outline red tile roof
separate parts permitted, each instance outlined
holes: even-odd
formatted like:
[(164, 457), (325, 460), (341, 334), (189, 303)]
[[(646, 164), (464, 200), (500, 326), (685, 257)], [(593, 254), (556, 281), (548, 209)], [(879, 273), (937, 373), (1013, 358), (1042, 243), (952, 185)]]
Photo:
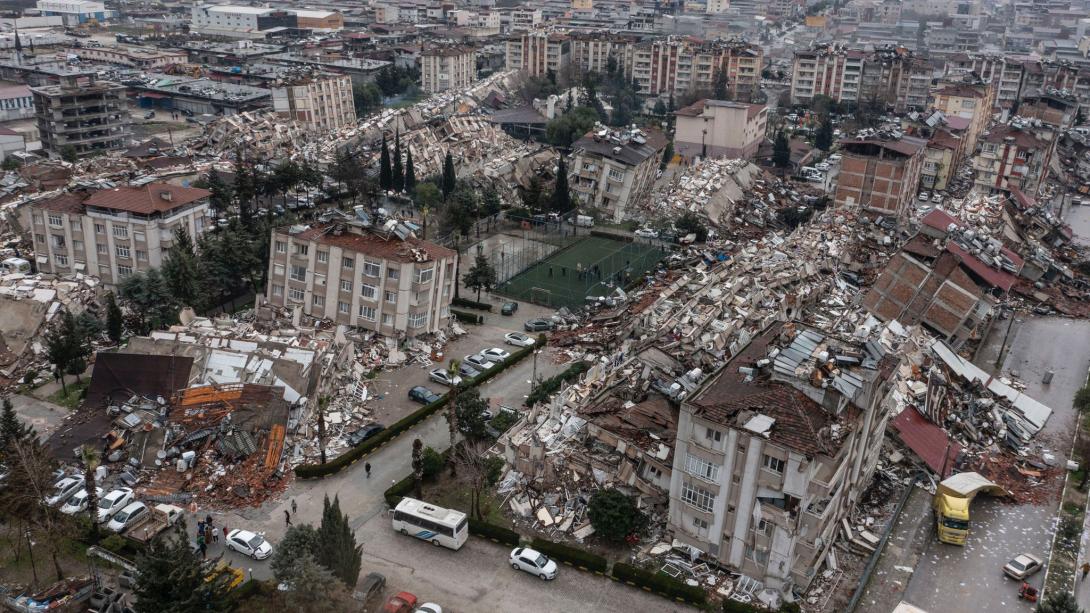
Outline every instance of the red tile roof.
[(296, 241), (307, 240), (389, 260), (408, 263), (416, 261), (411, 250), (418, 249), (425, 251), (431, 261), (456, 257), (456, 251), (431, 242), (416, 238), (409, 238), (403, 241), (395, 237), (388, 238), (370, 232), (362, 234), (346, 231), (336, 236), (332, 231), (333, 223), (315, 225), (300, 233), (292, 235), (287, 233), (287, 228), (282, 228), (277, 232), (291, 237)]
[(83, 201), (86, 196), (86, 193), (77, 193), (68, 192), (40, 201), (34, 202), (31, 206), (35, 208), (53, 212), (75, 214), (81, 214), (84, 212)]
[[(1006, 293), (1017, 281), (1016, 277), (1006, 272), (992, 267), (986, 264), (954, 242), (949, 240), (945, 248), (959, 258), (963, 264), (986, 283), (994, 287), (1001, 289)], [(1020, 266), (1021, 257), (1014, 264)]]
[(141, 187), (123, 187), (97, 192), (85, 200), (86, 205), (141, 214), (160, 213), (170, 211), (209, 196), (211, 192), (205, 189), (184, 187), (163, 183), (152, 183)]
[(936, 473), (942, 473), (940, 479), (946, 478), (952, 471), (956, 457), (962, 448), (956, 441), (950, 440), (943, 429), (927, 420), (915, 408), (908, 406), (891, 422), (892, 427), (897, 431), (902, 441), (913, 451)]
[[(960, 221), (941, 209), (934, 209), (920, 221), (925, 225), (937, 229), (945, 233), (951, 224), (961, 227), (963, 225)], [(1001, 247), (1001, 252), (1013, 262), (1016, 267), (1020, 269), (1024, 263), (1024, 259), (1012, 250), (1006, 247)], [(963, 253), (979, 263), (982, 266), (988, 267), (984, 263), (979, 261), (976, 257), (963, 250), (959, 253), (956, 251), (947, 249), (964, 260)]]

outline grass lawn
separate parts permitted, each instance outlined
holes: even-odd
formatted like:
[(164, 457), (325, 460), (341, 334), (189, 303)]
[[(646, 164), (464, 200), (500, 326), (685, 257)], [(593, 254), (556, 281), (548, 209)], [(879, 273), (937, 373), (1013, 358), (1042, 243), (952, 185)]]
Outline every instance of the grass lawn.
[(77, 407), (82, 397), (83, 392), (90, 384), (89, 378), (85, 378), (81, 382), (75, 383), (67, 383), (67, 395), (63, 388), (48, 397), (48, 401), (73, 410)]
[[(442, 507), (459, 510), (473, 516), (471, 506), (471, 491), (468, 483), (458, 478), (450, 479), (449, 468), (444, 468), (437, 481), (425, 482), (424, 488), (424, 499)], [(503, 514), (501, 506), (504, 499), (497, 498), (494, 492), (487, 489), (482, 494), (481, 507), (485, 520), (490, 523), (508, 528), (512, 527), (511, 521)]]
[[(36, 587), (41, 588), (47, 586), (57, 580), (50, 554), (44, 543), (34, 541), (33, 551), (34, 565), (28, 552), (27, 542), (20, 529), (12, 524), (6, 524), (0, 530), (0, 584), (29, 586), (34, 584), (34, 570), (37, 570), (38, 581)], [(63, 544), (58, 558), (62, 569), (67, 575), (86, 574), (88, 559), (86, 553), (87, 545), (68, 538)]]

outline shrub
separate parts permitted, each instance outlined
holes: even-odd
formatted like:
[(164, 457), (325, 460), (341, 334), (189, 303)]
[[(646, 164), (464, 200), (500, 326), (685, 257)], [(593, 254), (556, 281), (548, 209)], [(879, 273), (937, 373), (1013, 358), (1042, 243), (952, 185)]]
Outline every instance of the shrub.
[(588, 369), (587, 363), (581, 361), (572, 364), (568, 368), (554, 376), (541, 382), (534, 389), (527, 397), (524, 404), (529, 407), (531, 407), (556, 393), (564, 383), (575, 379)]
[(399, 481), (386, 490), (383, 495), (387, 503), (391, 508), (396, 507), (403, 497), (412, 492), (415, 485), (414, 476), (411, 474), (400, 481)]
[(665, 596), (696, 604), (702, 604), (706, 597), (704, 590), (699, 587), (689, 586), (666, 575), (651, 572), (623, 563), (618, 563), (613, 566), (612, 575), (618, 579), (652, 591)]
[(648, 517), (638, 509), (635, 500), (616, 489), (602, 489), (594, 492), (590, 499), (587, 510), (587, 515), (594, 527), (596, 533), (608, 540), (617, 542), (622, 541), (631, 535), (641, 533), (647, 527)]
[(492, 308), (492, 304), (483, 302), (480, 302), (463, 298), (454, 298), (452, 301), (452, 306), (464, 308), (484, 310), (485, 311), (491, 312)]
[(503, 433), (516, 423), (519, 419), (518, 414), (510, 411), (500, 411), (488, 424), (497, 431)]
[(425, 479), (430, 479), (439, 474), (442, 470), (445, 464), (445, 460), (442, 454), (429, 446), (424, 449), (422, 457), (423, 469), (423, 475)]
[(519, 545), (520, 541), (520, 535), (516, 532), (507, 528), (493, 524), (481, 520), (469, 519), (469, 528), (470, 532), (478, 536), (495, 540), (501, 543), (514, 547)]
[(115, 554), (124, 556), (125, 554), (129, 553), (129, 542), (125, 538), (118, 534), (111, 534), (101, 540), (98, 544), (101, 547)]
[(454, 309), (450, 309), (451, 315), (455, 317), (459, 322), (473, 324), (479, 324), (483, 323), (483, 316), (476, 314)]
[(761, 611), (754, 606), (755, 605), (734, 600), (728, 598), (723, 601), (722, 609), (723, 613), (758, 613)]
[(25, 384), (29, 385), (33, 383), (39, 372), (35, 369), (29, 369), (24, 375), (22, 381)]
[(575, 547), (538, 538), (534, 538), (531, 544), (532, 548), (563, 562), (591, 571), (605, 573), (607, 568), (607, 560), (603, 557)]

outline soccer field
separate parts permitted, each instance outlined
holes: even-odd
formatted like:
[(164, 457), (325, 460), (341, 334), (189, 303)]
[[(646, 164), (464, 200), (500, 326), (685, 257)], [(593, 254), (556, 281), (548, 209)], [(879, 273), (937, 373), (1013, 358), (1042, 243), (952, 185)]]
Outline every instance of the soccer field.
[(554, 253), (511, 278), (497, 289), (497, 293), (517, 299), (547, 306), (576, 308), (585, 304), (586, 297), (608, 295), (617, 286), (623, 287), (652, 268), (664, 255), (663, 251), (650, 245), (631, 243), (598, 237), (586, 237)]

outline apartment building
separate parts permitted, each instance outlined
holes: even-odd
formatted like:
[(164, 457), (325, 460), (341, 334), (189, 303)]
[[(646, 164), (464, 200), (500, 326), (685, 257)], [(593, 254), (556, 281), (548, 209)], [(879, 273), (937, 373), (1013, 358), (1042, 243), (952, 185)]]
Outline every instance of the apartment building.
[(781, 592), (809, 586), (836, 540), (835, 534), (866, 488), (876, 468), (891, 404), (889, 378), (898, 364), (893, 354), (885, 354), (878, 346), (834, 338), (797, 323), (776, 323), (757, 335), (681, 404), (670, 487), (669, 524), (675, 538), (691, 545), (741, 573)]
[(513, 32), (521, 32), (532, 31), (540, 27), (543, 21), (542, 9), (521, 7), (510, 10), (510, 30)]
[(451, 45), (424, 48), (420, 54), (421, 76), (421, 85), (423, 91), (430, 94), (453, 89), (462, 89), (467, 87), (475, 81), (477, 76), (476, 51), (472, 46)]
[(903, 48), (881, 47), (871, 53), (834, 45), (822, 45), (811, 49), (795, 52), (793, 61), (791, 91), (792, 104), (807, 105), (818, 95), (830, 98), (835, 102), (853, 104), (875, 101), (891, 106), (898, 112), (926, 108), (932, 77), (929, 63)]
[(569, 184), (576, 198), (583, 207), (595, 209), (605, 218), (617, 222), (622, 222), (628, 209), (649, 200), (662, 152), (668, 139), (659, 131), (642, 132), (638, 130), (618, 132), (598, 126), (596, 130), (572, 144), (573, 160), (569, 170)]
[(864, 63), (866, 54), (861, 50), (825, 46), (796, 52), (793, 60), (791, 90), (791, 104), (796, 105), (809, 105), (817, 95), (824, 96), (841, 103), (857, 103), (860, 99), (860, 90)]
[(634, 36), (601, 31), (580, 32), (574, 31), (570, 33), (571, 49), (571, 63), (583, 72), (592, 72), (607, 73), (609, 65), (609, 58), (613, 57), (618, 67), (622, 69), (629, 64), (631, 46), (639, 40)]
[(343, 29), (344, 25), (343, 15), (336, 11), (327, 11), (295, 9), (278, 9), (267, 6), (217, 5), (197, 3), (190, 8), (190, 31), (194, 33), (235, 38), (264, 38), (269, 31), (278, 28), (336, 31)]
[(705, 10), (707, 14), (719, 14), (727, 12), (730, 7), (730, 0), (706, 0)]
[(897, 138), (889, 134), (884, 137), (842, 140), (840, 151), (842, 158), (834, 200), (836, 206), (859, 206), (865, 211), (884, 216), (900, 218), (906, 214), (917, 193), (924, 159), (925, 140), (907, 136)]
[(296, 121), (311, 131), (327, 132), (355, 124), (357, 119), (354, 105), (352, 79), (348, 75), (316, 73), (276, 83), (271, 87), (273, 108), (279, 117)]
[(396, 224), (390, 232), (371, 225), (359, 211), (356, 217), (344, 216), (335, 220), (308, 226), (294, 226), (274, 229), (271, 238), (267, 300), (275, 306), (300, 307), (304, 314), (377, 332), (385, 336), (402, 338), (434, 333), (446, 328), (450, 320), (449, 308), (454, 294), (457, 252), (417, 238), (404, 225)]
[(506, 41), (506, 70), (520, 70), (531, 76), (544, 76), (550, 71), (557, 75), (569, 65), (571, 58), (571, 43), (568, 35), (561, 32), (538, 30), (524, 33), (518, 36), (510, 38)]
[(1049, 165), (1057, 143), (1053, 131), (1047, 127), (1035, 128), (1028, 125), (1011, 123), (993, 126), (980, 137), (980, 150), (973, 160), (973, 167), (976, 174), (975, 185), (984, 192), (1009, 192), (1014, 187), (1030, 197), (1037, 198), (1042, 183), (1048, 178)]
[(98, 80), (95, 73), (63, 74), (59, 83), (32, 88), (37, 123), (43, 149), (57, 156), (70, 150), (80, 157), (126, 147), (131, 136), (130, 116), (126, 106), (126, 86), (115, 82)]
[(965, 142), (964, 151), (968, 153), (975, 151), (978, 140), (990, 121), (993, 114), (995, 87), (990, 83), (965, 77), (959, 82), (948, 82), (940, 84), (932, 93), (932, 108), (945, 114), (947, 118), (959, 117), (969, 121), (963, 136)]
[(160, 267), (173, 241), (176, 231), (184, 227), (195, 240), (213, 225), (208, 202), (210, 191), (162, 183), (152, 183), (139, 187), (125, 187), (92, 192), (69, 192), (34, 202), (24, 209), (30, 217), (24, 221), (31, 230), (35, 255), (39, 271), (56, 274), (82, 273), (96, 276), (106, 284), (116, 285), (132, 273)]
[(676, 112), (675, 135), (675, 152), (690, 159), (696, 156), (753, 159), (765, 136), (769, 109), (763, 104), (740, 103), (707, 99), (698, 101)]
[(676, 97), (694, 90), (712, 90), (717, 76), (721, 70), (727, 79), (729, 97), (734, 100), (750, 100), (759, 93), (761, 72), (763, 65), (763, 53), (761, 47), (737, 40), (723, 41), (709, 41), (671, 36), (632, 44), (624, 65), (626, 76), (637, 84), (641, 94), (664, 97), (671, 93)]

